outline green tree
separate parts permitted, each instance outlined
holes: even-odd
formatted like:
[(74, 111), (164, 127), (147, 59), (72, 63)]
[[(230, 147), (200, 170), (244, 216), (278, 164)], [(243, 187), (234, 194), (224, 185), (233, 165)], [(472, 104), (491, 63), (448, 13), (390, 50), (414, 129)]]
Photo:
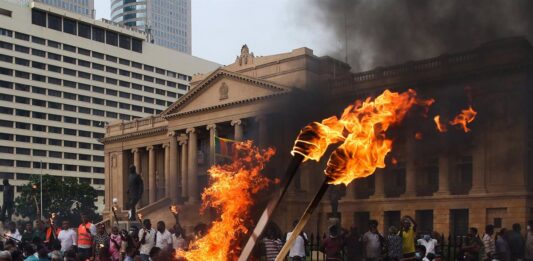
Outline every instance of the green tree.
[[(97, 191), (87, 183), (79, 183), (77, 178), (69, 177), (62, 177), (47, 175), (42, 176), (43, 192), (43, 201), (44, 217), (49, 218), (55, 212), (59, 220), (68, 219), (72, 225), (77, 225), (80, 221), (80, 213), (83, 212), (87, 213), (94, 223), (101, 220), (101, 216), (96, 212), (98, 208), (94, 205), (97, 199)], [(21, 195), (15, 199), (15, 209), (17, 214), (31, 219), (35, 219), (39, 216), (38, 211), (40, 207), (40, 179), (39, 175), (33, 175), (28, 184), (20, 187), (21, 191)]]

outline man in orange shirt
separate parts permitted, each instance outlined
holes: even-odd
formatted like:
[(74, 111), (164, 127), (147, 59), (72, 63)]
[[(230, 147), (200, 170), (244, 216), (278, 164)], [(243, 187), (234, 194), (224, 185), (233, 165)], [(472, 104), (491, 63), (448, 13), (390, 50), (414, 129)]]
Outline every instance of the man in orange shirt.
[(96, 226), (90, 222), (86, 214), (82, 212), (81, 217), (81, 223), (78, 228), (78, 240), (77, 244), (78, 248), (78, 252), (81, 256), (81, 260), (85, 260), (93, 256), (93, 248), (92, 250), (93, 243), (93, 238), (96, 233)]

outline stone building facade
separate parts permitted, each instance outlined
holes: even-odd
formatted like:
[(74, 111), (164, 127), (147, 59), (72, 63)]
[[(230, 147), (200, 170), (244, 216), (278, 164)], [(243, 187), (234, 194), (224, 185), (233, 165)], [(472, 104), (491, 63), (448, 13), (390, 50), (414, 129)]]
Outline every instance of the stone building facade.
[[(102, 141), (105, 145), (106, 213), (110, 211), (112, 199), (117, 198), (119, 209), (124, 209), (126, 200), (126, 178), (128, 164), (135, 164), (142, 174), (146, 185), (140, 211), (154, 220), (172, 220), (167, 207), (174, 202), (182, 204), (182, 223), (189, 229), (200, 221), (206, 222), (215, 217), (215, 213), (198, 214), (201, 190), (208, 184), (207, 169), (215, 160), (215, 135), (238, 140), (252, 139), (262, 146), (274, 145), (279, 152), (271, 166), (265, 170), (267, 175), (280, 177), (290, 159), (289, 150), (298, 131), (309, 118), (318, 120), (325, 116), (337, 114), (354, 100), (376, 95), (386, 89), (401, 90), (413, 87), (421, 96), (436, 98), (427, 120), (409, 116), (401, 128), (393, 131), (394, 147), (391, 155), (397, 162), (369, 177), (352, 182), (343, 192), (339, 204), (342, 225), (347, 228), (353, 226), (365, 230), (369, 218), (378, 220), (381, 232), (390, 225), (398, 224), (401, 216), (410, 215), (418, 221), (420, 230), (433, 230), (445, 234), (463, 235), (470, 226), (481, 228), (488, 224), (509, 228), (514, 222), (524, 224), (531, 217), (533, 206), (530, 196), (533, 188), (530, 162), (532, 158), (529, 99), (530, 95), (532, 45), (523, 38), (509, 38), (486, 43), (471, 50), (359, 73), (351, 73), (348, 65), (328, 57), (316, 57), (310, 49), (302, 48), (286, 53), (262, 57), (254, 56), (245, 45), (235, 63), (218, 69), (208, 74), (194, 76), (191, 90), (158, 116), (110, 124)], [(274, 219), (283, 230), (288, 230), (293, 220), (299, 217), (323, 180), (323, 164), (304, 163)], [(431, 119), (437, 113), (446, 121), (470, 105), (479, 113), (469, 132), (465, 133), (450, 127), (448, 133), (438, 133)], [(306, 229), (310, 232), (324, 232), (330, 221), (331, 203), (325, 198)], [(310, 106), (299, 106), (309, 93), (313, 93)], [(413, 138), (417, 132), (422, 133), (422, 140)], [(266, 201), (259, 199), (258, 206)]]

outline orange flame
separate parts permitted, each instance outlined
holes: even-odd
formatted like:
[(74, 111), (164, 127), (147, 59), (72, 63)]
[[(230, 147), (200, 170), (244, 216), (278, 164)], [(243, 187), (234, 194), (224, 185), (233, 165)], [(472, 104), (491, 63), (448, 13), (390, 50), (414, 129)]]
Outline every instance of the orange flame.
[(177, 215), (179, 213), (180, 209), (177, 205), (174, 204), (170, 206), (169, 209), (172, 214)]
[(202, 209), (212, 207), (220, 211), (220, 218), (213, 222), (206, 235), (192, 243), (189, 251), (178, 251), (177, 256), (190, 261), (210, 261), (237, 260), (239, 249), (235, 244), (239, 238), (247, 233), (248, 229), (245, 225), (248, 219), (249, 209), (253, 203), (252, 196), (269, 185), (271, 181), (259, 173), (275, 153), (274, 149), (260, 150), (248, 141), (233, 144), (236, 152), (233, 162), (229, 164), (212, 166), (208, 171), (211, 178), (211, 185), (205, 189), (202, 195), (203, 204)]
[(467, 126), (467, 124), (471, 123), (475, 118), (477, 114), (477, 112), (472, 109), (471, 105), (468, 109), (462, 110), (462, 112), (455, 117), (450, 123), (452, 125), (460, 125), (464, 131), (465, 132), (469, 132), (470, 130)]
[(423, 139), (423, 135), (422, 132), (416, 132), (415, 135), (415, 139), (418, 140), (422, 140)]
[(440, 120), (440, 115), (436, 115), (434, 118), (434, 121), (436, 125), (437, 130), (442, 133), (443, 133), (447, 131), (447, 129), (446, 125), (442, 124)]
[(343, 142), (330, 156), (325, 173), (330, 179), (330, 184), (348, 184), (355, 179), (366, 177), (374, 173), (377, 168), (385, 168), (385, 156), (390, 152), (392, 145), (392, 140), (386, 138), (385, 133), (391, 125), (399, 124), (404, 118), (410, 108), (415, 104), (421, 106), (426, 110), (435, 101), (431, 99), (425, 100), (416, 99), (416, 93), (413, 89), (402, 93), (397, 93), (386, 90), (373, 100), (369, 97), (363, 102), (358, 102), (347, 107), (340, 118), (332, 117), (326, 119), (320, 123), (315, 122), (302, 129), (296, 141), (292, 152), (303, 155), (306, 159), (319, 160), (326, 150), (328, 146), (334, 143)]

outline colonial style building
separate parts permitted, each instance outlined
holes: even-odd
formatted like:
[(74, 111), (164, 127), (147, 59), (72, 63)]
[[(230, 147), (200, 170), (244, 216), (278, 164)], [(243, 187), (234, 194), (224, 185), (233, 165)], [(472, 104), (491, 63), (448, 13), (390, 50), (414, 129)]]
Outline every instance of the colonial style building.
[[(244, 47), (234, 63), (207, 74), (193, 76), (191, 90), (159, 115), (147, 118), (112, 123), (107, 126), (105, 137), (101, 141), (105, 144), (106, 214), (112, 208), (111, 199), (116, 198), (121, 212), (125, 208), (128, 166), (133, 163), (141, 173), (146, 184), (140, 212), (155, 220), (172, 220), (168, 207), (173, 201), (182, 204), (182, 223), (188, 228), (216, 217), (214, 213), (198, 214), (201, 192), (208, 183), (207, 170), (216, 158), (215, 138), (222, 137), (238, 140), (252, 139), (262, 146), (273, 145), (279, 152), (264, 173), (270, 176), (281, 176), (290, 159), (290, 148), (300, 128), (310, 120), (320, 120), (325, 116), (339, 114), (343, 108), (357, 99), (377, 95), (386, 89), (401, 90), (413, 87), (421, 96), (437, 100), (425, 119), (413, 114), (408, 117), (400, 128), (389, 133), (395, 140), (391, 157), (397, 160), (368, 178), (354, 181), (348, 186), (338, 204), (343, 227), (355, 226), (364, 230), (369, 219), (378, 219), (382, 231), (389, 225), (398, 224), (401, 216), (410, 214), (418, 221), (420, 230), (437, 231), (446, 234), (464, 234), (469, 226), (481, 228), (488, 224), (508, 228), (514, 223), (524, 224), (531, 216), (533, 206), (530, 195), (533, 188), (531, 176), (531, 111), (527, 106), (530, 95), (532, 45), (523, 38), (509, 38), (486, 43), (471, 50), (359, 73), (351, 73), (348, 65), (328, 57), (316, 57), (310, 49), (302, 48), (286, 53), (261, 57), (255, 56)], [(275, 217), (275, 221), (285, 230), (299, 217), (323, 180), (323, 164), (304, 163)], [(438, 133), (432, 121), (433, 115), (440, 114), (445, 122), (470, 105), (479, 113), (468, 134), (450, 127), (447, 133)], [(309, 231), (326, 231), (331, 213), (331, 202), (325, 198), (308, 226)], [(257, 213), (265, 202), (264, 197), (258, 199)], [(422, 133), (422, 139), (414, 139), (417, 132)], [(335, 199), (335, 193), (330, 193), (330, 198)]]

